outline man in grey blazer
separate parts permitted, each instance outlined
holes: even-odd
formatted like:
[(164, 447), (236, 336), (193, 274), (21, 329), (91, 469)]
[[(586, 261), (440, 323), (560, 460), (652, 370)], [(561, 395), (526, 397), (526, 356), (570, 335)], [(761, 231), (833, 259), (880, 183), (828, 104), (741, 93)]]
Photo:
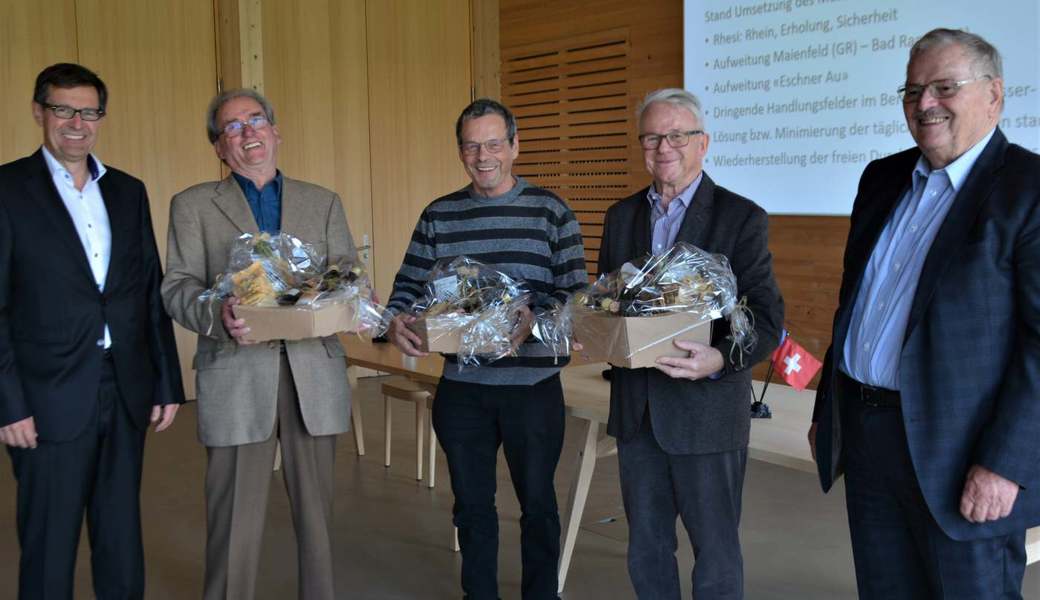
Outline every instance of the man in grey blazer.
[(339, 197), (329, 190), (283, 176), (276, 166), (277, 150), (281, 140), (270, 103), (251, 89), (222, 92), (211, 102), (207, 115), (208, 134), (217, 154), (233, 173), (223, 180), (195, 185), (174, 196), (171, 206), (166, 273), (161, 290), (165, 306), (176, 321), (199, 334), (196, 358), (199, 436), (208, 453), (206, 481), (207, 539), (204, 599), (253, 599), (275, 446), (280, 442), (284, 460), (284, 474), (298, 539), (299, 599), (332, 599), (334, 595), (331, 549), (334, 435), (348, 431), (350, 406), (344, 350), (336, 337), (248, 344), (241, 339), (250, 331), (247, 323), (232, 316), (233, 298), (219, 306), (199, 301), (199, 293), (212, 286), (218, 274), (226, 269), (232, 242), (243, 233), (284, 231), (307, 241), (326, 245), (330, 262), (357, 257)]
[(662, 89), (648, 95), (638, 110), (639, 138), (653, 185), (612, 206), (607, 212), (598, 263), (601, 274), (647, 253), (661, 254), (679, 240), (727, 257), (737, 278), (738, 292), (753, 314), (757, 343), (744, 354), (730, 342), (728, 324), (720, 320), (714, 328), (710, 345), (676, 340), (676, 346), (691, 353), (688, 358), (661, 358), (653, 369), (613, 368), (608, 433), (617, 438), (621, 488), (629, 527), (628, 567), (633, 586), (640, 599), (671, 600), (680, 598), (676, 551), (676, 518), (681, 516), (694, 549), (693, 594), (698, 600), (743, 598), (742, 560), (738, 532), (750, 423), (750, 367), (776, 348), (783, 318), (783, 302), (773, 276), (771, 256), (767, 246), (767, 213), (749, 200), (716, 185), (701, 169), (709, 140), (698, 98), (682, 89)]

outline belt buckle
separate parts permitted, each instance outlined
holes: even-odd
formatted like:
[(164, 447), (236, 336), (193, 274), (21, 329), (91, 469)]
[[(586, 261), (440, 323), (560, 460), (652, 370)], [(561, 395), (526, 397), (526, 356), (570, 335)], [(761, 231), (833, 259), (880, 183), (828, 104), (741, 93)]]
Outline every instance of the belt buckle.
[(878, 388), (865, 384), (860, 384), (860, 397), (863, 404), (868, 407), (874, 408), (878, 408), (882, 407), (882, 403), (880, 399), (882, 394)]

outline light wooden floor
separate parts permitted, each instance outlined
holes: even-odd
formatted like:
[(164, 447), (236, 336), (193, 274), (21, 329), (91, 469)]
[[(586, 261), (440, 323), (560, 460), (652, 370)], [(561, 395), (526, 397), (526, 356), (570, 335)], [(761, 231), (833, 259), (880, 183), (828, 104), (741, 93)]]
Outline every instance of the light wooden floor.
[[(402, 402), (395, 405), (393, 463), (388, 470), (382, 466), (382, 405), (377, 380), (363, 379), (360, 392), (368, 454), (357, 457), (350, 434), (340, 437), (337, 456), (335, 556), (339, 597), (346, 599), (452, 599), (462, 597), (458, 584), (459, 556), (449, 551), (451, 492), (442, 455), (438, 465), (438, 486), (431, 491), (415, 480), (412, 410)], [(842, 600), (856, 598), (842, 489), (824, 497), (811, 473), (752, 460), (746, 476), (742, 530), (747, 599)], [(194, 406), (184, 408), (172, 432), (149, 436), (143, 493), (148, 599), (198, 599), (201, 593), (205, 531), (202, 486), (206, 455), (195, 439)], [(597, 466), (564, 597), (569, 600), (595, 600), (633, 597), (625, 566), (626, 527), (618, 489), (616, 459), (603, 459)], [(295, 543), (286, 495), (277, 475), (273, 481), (257, 600), (284, 600), (296, 597)], [(498, 505), (501, 519), (500, 592), (505, 600), (519, 599), (519, 512), (504, 466), (500, 461)], [(14, 598), (18, 551), (14, 530), (14, 487), (7, 459), (0, 463), (0, 599)], [(562, 503), (573, 473), (569, 472), (582, 435), (577, 421), (570, 420), (556, 487)], [(77, 571), (77, 598), (90, 598), (89, 550), (83, 545)], [(680, 533), (679, 559), (687, 598), (692, 557), (684, 534)], [(1035, 565), (1026, 569), (1025, 598), (1040, 600), (1040, 569)], [(774, 411), (781, 407), (782, 399), (775, 399)]]

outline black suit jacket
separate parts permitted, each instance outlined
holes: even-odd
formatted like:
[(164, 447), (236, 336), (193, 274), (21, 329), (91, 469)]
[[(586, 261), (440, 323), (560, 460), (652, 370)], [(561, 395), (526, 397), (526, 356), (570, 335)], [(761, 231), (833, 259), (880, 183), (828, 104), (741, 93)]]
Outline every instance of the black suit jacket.
[[(727, 256), (737, 280), (739, 296), (745, 297), (753, 315), (758, 341), (742, 367), (731, 360), (728, 321), (718, 321), (712, 335), (712, 345), (719, 349), (726, 361), (721, 379), (692, 381), (671, 378), (656, 369), (613, 369), (608, 433), (625, 442), (636, 434), (648, 409), (656, 440), (669, 454), (704, 454), (745, 448), (748, 443), (750, 427), (751, 366), (768, 356), (777, 345), (783, 320), (783, 301), (773, 275), (771, 255), (767, 245), (768, 222), (766, 213), (751, 201), (720, 187), (705, 173), (685, 215), (676, 240), (690, 243), (704, 250)], [(611, 207), (606, 215), (598, 265), (601, 273), (612, 272), (628, 261), (646, 254), (651, 250), (650, 208), (646, 188)]]
[[(928, 507), (941, 528), (954, 539), (974, 539), (1001, 535), (1040, 523), (1040, 346), (1040, 156), (1008, 142), (998, 128), (958, 193), (926, 258), (913, 301), (900, 359), (900, 387), (903, 417), (913, 465)], [(842, 469), (841, 417), (844, 400), (838, 390), (836, 370), (850, 325), (851, 315), (865, 268), (881, 232), (909, 183), (919, 152), (916, 148), (870, 163), (862, 176), (852, 214), (838, 308), (812, 420), (818, 422), (817, 459), (822, 486), (828, 490)], [(977, 463), (1023, 486), (1010, 517), (982, 525), (968, 523), (959, 513), (959, 503), (968, 467)]]
[(113, 342), (112, 349), (119, 389), (132, 420), (142, 429), (148, 425), (152, 404), (182, 403), (184, 396), (171, 322), (164, 311), (159, 292), (162, 273), (151, 222), (147, 194), (142, 182), (110, 166), (98, 183), (110, 219), (112, 242), (111, 258), (104, 291), (99, 291), (71, 218), (54, 185), (41, 150), (31, 156), (0, 166), (0, 426), (32, 416), (42, 441), (63, 441), (75, 438), (95, 414), (103, 355), (98, 343), (107, 322)]

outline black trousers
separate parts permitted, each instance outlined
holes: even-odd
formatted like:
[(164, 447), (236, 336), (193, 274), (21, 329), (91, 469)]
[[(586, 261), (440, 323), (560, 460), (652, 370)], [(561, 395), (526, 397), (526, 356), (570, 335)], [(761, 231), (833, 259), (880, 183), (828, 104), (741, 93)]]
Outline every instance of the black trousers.
[(921, 492), (910, 456), (901, 410), (897, 407), (873, 407), (864, 405), (853, 392), (851, 380), (843, 378), (842, 385), (846, 388), (843, 418), (843, 443), (846, 498), (859, 597), (865, 600), (954, 600), (1020, 599), (1026, 559), (1024, 530), (1010, 535), (969, 541), (957, 541), (946, 535), (932, 516)]
[(558, 374), (531, 386), (490, 386), (457, 382), (442, 378), (437, 390), (433, 413), (433, 426), (446, 456), (455, 500), (453, 510), (462, 556), (462, 586), (468, 600), (497, 599), (498, 518), (495, 504), (497, 451), (502, 446), (521, 510), (522, 597), (526, 600), (557, 599), (558, 566), (560, 551), (560, 524), (554, 486), (554, 475), (562, 449), (565, 419), (562, 389)]
[(129, 418), (119, 394), (111, 361), (105, 359), (94, 418), (76, 439), (63, 443), (40, 442), (35, 449), (8, 448), (17, 482), (17, 525), (21, 553), (18, 590), (20, 600), (72, 600), (76, 555), (85, 512), (89, 531), (94, 590), (97, 600), (123, 600), (144, 598), (144, 569), (139, 500), (145, 430), (137, 429)]

